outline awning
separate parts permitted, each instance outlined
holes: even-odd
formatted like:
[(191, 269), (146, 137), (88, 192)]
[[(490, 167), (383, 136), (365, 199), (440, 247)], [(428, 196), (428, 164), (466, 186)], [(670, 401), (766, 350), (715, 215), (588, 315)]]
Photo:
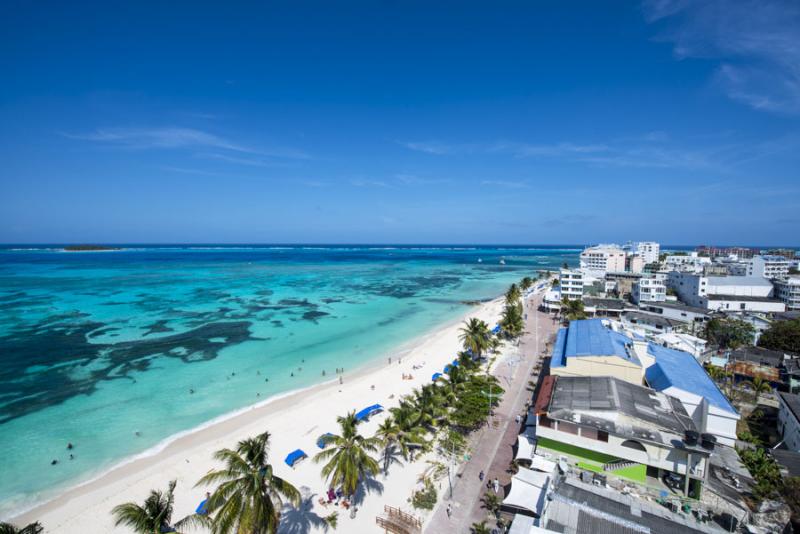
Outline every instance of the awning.
[(514, 518), (507, 534), (555, 534), (556, 531), (542, 528), (534, 525), (534, 518), (520, 514), (515, 514)]
[(333, 435), (332, 433), (326, 433), (318, 437), (316, 443), (318, 447), (318, 448), (323, 449), (326, 447), (325, 439), (330, 436), (334, 436)]
[(383, 407), (379, 404), (375, 404), (370, 406), (359, 411), (355, 416), (358, 421), (360, 421), (368, 418), (375, 413), (383, 411)]
[(543, 472), (548, 474), (552, 474), (556, 468), (556, 463), (552, 461), (548, 460), (543, 457), (539, 455), (533, 455), (531, 461), (531, 468), (535, 470)]
[(284, 462), (292, 468), (296, 462), (302, 459), (307, 457), (306, 453), (300, 449), (296, 449), (296, 450), (288, 454), (284, 461)]
[(534, 446), (532, 442), (524, 435), (520, 434), (517, 441), (518, 443), (517, 453), (515, 457), (516, 460), (531, 460), (534, 454)]
[(544, 504), (546, 491), (549, 484), (550, 477), (546, 474), (522, 468), (520, 468), (519, 472), (512, 477), (511, 486), (509, 493), (505, 498), (502, 503), (504, 507), (526, 510), (540, 516)]
[(443, 376), (442, 373), (437, 373), (439, 372), (432, 374), (432, 381), (436, 381), (438, 379)]

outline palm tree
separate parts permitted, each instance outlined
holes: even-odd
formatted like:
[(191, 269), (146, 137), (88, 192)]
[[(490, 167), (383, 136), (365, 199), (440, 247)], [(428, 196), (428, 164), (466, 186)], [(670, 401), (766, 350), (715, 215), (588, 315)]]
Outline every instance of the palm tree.
[(404, 399), (399, 406), (390, 409), (396, 430), (395, 442), (399, 449), (405, 460), (409, 459), (410, 449), (422, 447), (424, 443), (423, 437), (425, 430), (420, 423), (420, 413), (413, 403)]
[(201, 478), (196, 485), (219, 484), (207, 501), (206, 508), (211, 519), (211, 529), (214, 534), (271, 534), (276, 532), (280, 521), (280, 510), (283, 505), (284, 499), (296, 506), (300, 504), (300, 493), (292, 484), (274, 474), (272, 465), (268, 463), (269, 440), (270, 435), (267, 431), (257, 436), (240, 441), (235, 450), (223, 449), (216, 452), (213, 457), (224, 464), (224, 468), (210, 472)]
[[(171, 523), (173, 511), (175, 480), (169, 483), (166, 493), (152, 489), (142, 505), (131, 502), (124, 503), (116, 506), (111, 510), (115, 520), (115, 526), (126, 525), (139, 534), (157, 534), (174, 531)], [(179, 527), (189, 521), (189, 517), (174, 525)], [(25, 533), (24, 529), (17, 532)], [(4, 529), (1, 533), (6, 534)], [(15, 532), (11, 530), (7, 532)]]
[(523, 291), (527, 291), (533, 284), (534, 282), (532, 278), (526, 276), (521, 280), (520, 285), (520, 286)]
[(758, 401), (761, 393), (768, 393), (772, 391), (772, 387), (769, 381), (764, 379), (760, 377), (755, 377), (752, 381), (752, 386), (754, 393), (754, 404), (758, 406)]
[(365, 438), (359, 434), (357, 428), (359, 423), (353, 410), (345, 416), (336, 418), (340, 426), (341, 435), (330, 434), (325, 436), (321, 439), (325, 445), (333, 445), (318, 453), (314, 458), (314, 462), (327, 462), (322, 469), (322, 476), (328, 480), (332, 486), (341, 486), (344, 494), (350, 496), (354, 495), (361, 480), (367, 477), (376, 475), (380, 470), (379, 463), (369, 454), (379, 451), (381, 440), (376, 437)]
[(488, 326), (484, 321), (477, 318), (470, 318), (460, 330), (460, 334), (459, 338), (462, 342), (464, 350), (470, 351), (479, 358), (483, 352), (489, 345), (488, 341), (490, 336), (490, 331)]
[(491, 534), (491, 530), (487, 525), (485, 520), (479, 522), (481, 523), (476, 522), (471, 525), (471, 534)]
[(500, 323), (504, 334), (508, 337), (515, 338), (521, 335), (524, 329), (524, 317), (522, 307), (520, 303), (514, 304), (507, 304), (504, 309)]
[(521, 297), (521, 293), (519, 287), (515, 284), (512, 283), (505, 295), (505, 300), (507, 305), (510, 304), (514, 304), (518, 303)]
[(422, 386), (419, 390), (414, 389), (413, 396), (413, 406), (419, 416), (418, 421), (419, 425), (428, 429), (432, 429), (442, 423), (447, 414), (446, 405), (446, 400), (436, 385), (432, 384), (427, 384)]
[(392, 416), (388, 416), (379, 426), (375, 434), (376, 437), (380, 438), (384, 448), (384, 473), (388, 474), (389, 463), (392, 451), (396, 445), (399, 430), (396, 425)]
[(0, 534), (41, 534), (44, 530), (44, 528), (38, 521), (22, 527), (17, 527), (10, 523), (0, 522)]

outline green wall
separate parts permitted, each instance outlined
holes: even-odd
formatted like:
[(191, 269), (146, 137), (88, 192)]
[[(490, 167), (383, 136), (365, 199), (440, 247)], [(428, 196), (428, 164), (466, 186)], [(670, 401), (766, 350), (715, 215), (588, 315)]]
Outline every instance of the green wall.
[(540, 437), (538, 440), (538, 447), (545, 448), (560, 453), (579, 458), (583, 461), (577, 462), (578, 467), (587, 470), (619, 477), (642, 483), (646, 481), (646, 465), (640, 464), (612, 471), (603, 471), (603, 464), (610, 463), (621, 459), (613, 456), (594, 451), (546, 438)]

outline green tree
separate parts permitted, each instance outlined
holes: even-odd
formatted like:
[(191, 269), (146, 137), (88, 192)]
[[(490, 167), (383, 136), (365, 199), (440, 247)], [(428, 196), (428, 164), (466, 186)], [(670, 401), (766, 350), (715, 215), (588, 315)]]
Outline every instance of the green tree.
[(520, 281), (520, 286), (523, 291), (527, 291), (532, 286), (534, 282), (532, 278), (527, 276)]
[[(160, 534), (164, 532), (171, 532), (190, 521), (187, 517), (173, 526), (171, 521), (174, 507), (174, 490), (177, 482), (174, 480), (169, 483), (166, 493), (152, 489), (142, 505), (131, 502), (124, 503), (116, 506), (111, 510), (115, 520), (115, 526), (125, 525), (138, 534)], [(38, 530), (29, 532), (42, 532)]]
[(511, 284), (505, 295), (505, 299), (506, 305), (519, 303), (521, 296), (521, 292), (517, 284)]
[(480, 358), (485, 350), (489, 347), (490, 330), (486, 322), (477, 318), (470, 318), (460, 330), (459, 340), (460, 338), (464, 350), (471, 351), (476, 357)]
[(569, 321), (586, 319), (587, 315), (584, 309), (584, 303), (580, 300), (571, 300), (566, 297), (563, 297), (561, 303), (561, 312), (564, 318)]
[(759, 338), (758, 345), (767, 349), (792, 353), (800, 353), (800, 318), (786, 321), (775, 321)]
[(322, 468), (322, 474), (331, 486), (341, 486), (344, 494), (350, 496), (354, 495), (359, 484), (367, 477), (376, 475), (380, 470), (379, 464), (371, 454), (379, 451), (381, 443), (380, 439), (376, 437), (365, 437), (358, 433), (358, 422), (353, 411), (344, 416), (336, 418), (341, 430), (339, 435), (332, 434), (324, 436), (322, 440), (327, 447), (314, 457), (314, 461), (318, 463), (326, 462)]
[(504, 335), (509, 338), (517, 338), (524, 332), (524, 315), (522, 305), (518, 302), (514, 304), (506, 304), (502, 313), (499, 324), (502, 329)]
[[(473, 375), (464, 385), (463, 389), (454, 403), (450, 418), (452, 424), (466, 431), (472, 430), (478, 427), (487, 420), (490, 408), (497, 405), (504, 390), (499, 386), (496, 377), (489, 375)], [(485, 394), (491, 392), (491, 397)]]
[(272, 465), (268, 461), (270, 433), (265, 432), (257, 436), (239, 441), (235, 449), (226, 448), (215, 452), (214, 458), (225, 465), (222, 469), (212, 470), (200, 479), (196, 486), (218, 485), (205, 504), (213, 534), (272, 534), (276, 532), (280, 521), (280, 511), (285, 500), (296, 506), (300, 504), (300, 493), (292, 484), (274, 474)]
[(476, 522), (471, 525), (471, 534), (491, 534), (491, 529), (487, 525), (486, 521), (484, 520), (480, 522)]
[(762, 393), (768, 393), (772, 391), (772, 387), (768, 380), (764, 380), (764, 379), (760, 377), (756, 377), (751, 381), (751, 386), (753, 390), (754, 396), (754, 402), (757, 406), (759, 398)]
[(741, 346), (752, 343), (755, 332), (753, 325), (739, 319), (731, 318), (713, 318), (706, 324), (705, 335), (707, 340), (723, 349), (735, 349)]
[(22, 527), (17, 527), (10, 523), (0, 522), (0, 534), (41, 534), (44, 530), (43, 526), (39, 522), (35, 522)]

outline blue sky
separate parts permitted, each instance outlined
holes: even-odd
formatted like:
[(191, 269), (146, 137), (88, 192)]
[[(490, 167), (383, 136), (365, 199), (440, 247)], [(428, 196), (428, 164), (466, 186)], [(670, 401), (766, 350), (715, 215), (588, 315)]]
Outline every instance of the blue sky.
[(225, 2), (37, 2), (11, 0), (0, 5), (0, 242), (229, 242), (580, 243), (652, 239), (672, 244), (719, 243), (800, 244), (800, 10), (798, 2), (649, 1), (641, 2)]

